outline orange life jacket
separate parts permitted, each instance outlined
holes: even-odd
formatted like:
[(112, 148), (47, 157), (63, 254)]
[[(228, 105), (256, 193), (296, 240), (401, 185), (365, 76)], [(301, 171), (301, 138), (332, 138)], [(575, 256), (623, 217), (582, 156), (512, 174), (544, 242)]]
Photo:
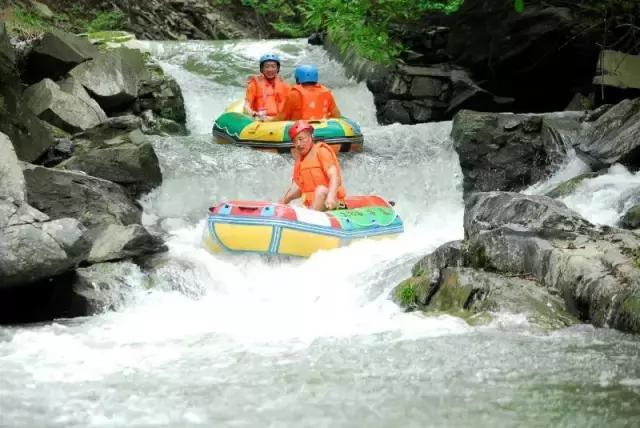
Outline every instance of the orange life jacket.
[[(338, 189), (336, 194), (337, 200), (343, 200), (346, 195), (345, 189), (342, 184), (342, 173), (335, 153), (326, 143), (316, 143), (302, 160), (296, 160), (294, 167), (293, 179), (302, 193), (303, 201), (306, 206), (310, 207), (314, 199), (315, 190), (317, 186), (322, 185), (329, 187), (329, 178), (324, 171), (324, 167), (329, 168), (332, 164), (336, 167), (338, 175)], [(317, 153), (321, 147), (326, 149), (331, 155), (332, 159), (331, 165), (323, 165)]]
[(253, 100), (251, 100), (251, 109), (255, 111), (265, 109), (268, 116), (274, 116), (281, 111), (287, 96), (290, 89), (288, 85), (278, 76), (274, 77), (272, 85), (261, 73), (260, 75), (252, 76), (249, 80), (254, 82), (256, 88), (256, 92)]
[(312, 85), (304, 85), (298, 84), (290, 89), (297, 92), (300, 94), (301, 102), (301, 109), (300, 113), (301, 117), (294, 119), (317, 120), (326, 119), (331, 115), (335, 102), (329, 89), (320, 84), (317, 83)]

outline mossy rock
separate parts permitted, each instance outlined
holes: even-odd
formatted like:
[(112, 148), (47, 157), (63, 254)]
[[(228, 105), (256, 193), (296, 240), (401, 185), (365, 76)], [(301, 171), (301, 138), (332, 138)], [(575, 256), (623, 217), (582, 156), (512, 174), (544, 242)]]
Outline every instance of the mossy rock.
[(622, 219), (622, 224), (626, 227), (630, 229), (636, 229), (640, 227), (640, 203), (630, 208), (624, 215)]
[(564, 197), (574, 192), (580, 183), (586, 179), (597, 177), (599, 174), (591, 172), (576, 176), (560, 184), (550, 191), (544, 195), (553, 198), (559, 198)]
[(99, 32), (87, 33), (86, 36), (91, 43), (99, 45), (112, 44), (122, 44), (136, 39), (134, 34), (122, 31), (101, 31)]
[(617, 318), (617, 328), (634, 333), (640, 333), (640, 296), (633, 295), (627, 297), (621, 304)]
[(401, 282), (392, 292), (392, 300), (401, 307), (407, 310), (413, 310), (423, 308), (427, 301), (429, 293), (430, 283), (429, 278), (424, 275), (411, 277)]

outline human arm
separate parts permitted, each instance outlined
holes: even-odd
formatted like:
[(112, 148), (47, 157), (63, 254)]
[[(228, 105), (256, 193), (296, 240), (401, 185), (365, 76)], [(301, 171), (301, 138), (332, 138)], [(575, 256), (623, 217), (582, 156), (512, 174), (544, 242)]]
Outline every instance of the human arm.
[(244, 112), (251, 116), (255, 116), (256, 112), (252, 107), (256, 92), (256, 85), (254, 79), (250, 79), (247, 85), (244, 104)]
[(329, 181), (328, 191), (325, 204), (327, 209), (335, 209), (337, 206), (337, 193), (339, 185), (339, 178), (338, 171), (335, 165), (331, 165), (326, 171)]
[(293, 181), (291, 185), (285, 194), (279, 201), (279, 203), (283, 204), (287, 204), (291, 201), (300, 198), (302, 195), (302, 193), (298, 186)]

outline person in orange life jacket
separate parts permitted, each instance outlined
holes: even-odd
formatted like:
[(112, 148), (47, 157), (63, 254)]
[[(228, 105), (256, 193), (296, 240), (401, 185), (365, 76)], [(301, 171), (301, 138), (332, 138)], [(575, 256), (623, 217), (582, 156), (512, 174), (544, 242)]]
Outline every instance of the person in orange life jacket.
[(320, 211), (328, 209), (336, 209), (340, 201), (344, 200), (346, 193), (342, 183), (342, 176), (340, 166), (334, 151), (327, 145), (321, 142), (314, 144), (313, 139), (313, 127), (307, 122), (302, 119), (292, 124), (288, 132), (293, 145), (293, 150), (295, 161), (293, 172), (293, 183), (279, 203), (286, 204), (295, 199), (302, 197), (305, 205), (309, 208)]
[(291, 89), (282, 109), (273, 119), (274, 121), (291, 120), (318, 120), (335, 117), (340, 117), (341, 115), (334, 98), (330, 90), (324, 86), (318, 83), (318, 69), (312, 65), (300, 65), (296, 67), (295, 73), (296, 85)]
[(261, 56), (260, 61), (260, 70), (261, 74), (253, 76), (249, 79), (245, 97), (245, 112), (255, 117), (266, 120), (276, 115), (282, 108), (285, 100), (290, 90), (289, 85), (278, 76), (280, 69), (280, 60), (278, 56), (274, 54), (266, 54)]

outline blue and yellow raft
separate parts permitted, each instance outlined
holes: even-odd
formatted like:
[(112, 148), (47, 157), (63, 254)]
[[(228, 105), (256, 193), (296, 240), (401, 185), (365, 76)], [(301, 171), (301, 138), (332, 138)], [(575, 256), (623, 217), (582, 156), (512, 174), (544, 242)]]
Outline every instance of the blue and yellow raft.
[[(288, 130), (293, 122), (289, 121), (268, 122), (257, 120), (243, 113), (243, 101), (235, 101), (214, 121), (212, 131), (215, 141), (222, 144), (231, 144), (284, 153), (291, 150), (291, 142), (288, 136)], [(311, 122), (314, 128), (314, 140), (326, 143), (336, 152), (362, 152), (364, 140), (359, 125), (346, 117), (342, 117)]]
[(345, 246), (356, 240), (367, 238), (376, 239), (394, 237), (403, 232), (403, 223), (391, 204), (377, 196), (356, 196), (347, 198), (346, 209), (323, 212), (314, 211), (306, 208), (267, 202), (245, 201), (231, 201), (222, 203), (210, 209), (203, 235), (203, 246), (213, 253), (226, 252), (236, 253), (249, 252), (267, 254), (307, 257), (319, 250), (327, 250)]

